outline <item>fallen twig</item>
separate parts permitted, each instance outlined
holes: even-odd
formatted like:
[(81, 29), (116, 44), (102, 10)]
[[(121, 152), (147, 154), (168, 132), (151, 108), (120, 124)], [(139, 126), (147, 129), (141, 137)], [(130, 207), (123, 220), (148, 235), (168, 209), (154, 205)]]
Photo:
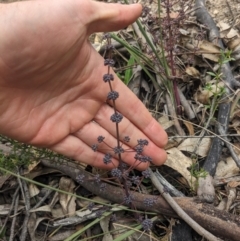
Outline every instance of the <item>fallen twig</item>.
[[(19, 194), (19, 191), (20, 187), (18, 187), (14, 193), (11, 206), (8, 214), (6, 218), (5, 219), (4, 223), (0, 230), (0, 233), (3, 233), (3, 231), (5, 228), (10, 216), (12, 211), (16, 206), (16, 199)], [(9, 239), (10, 241), (11, 239), (14, 240), (12, 239), (11, 234)], [(11, 233), (12, 233), (12, 227), (11, 229)], [(14, 212), (15, 214), (15, 211)]]
[[(224, 101), (219, 104), (218, 113), (218, 125), (222, 127), (223, 129), (222, 135), (225, 135), (227, 132), (231, 108), (231, 104), (227, 97), (231, 95), (231, 90), (234, 86), (234, 79), (229, 63), (224, 63), (221, 68), (223, 79), (224, 84), (225, 82), (226, 90)], [(213, 42), (218, 44), (224, 50), (224, 46), (220, 38), (220, 34), (216, 25), (214, 21), (209, 13), (205, 7), (205, 0), (196, 0), (196, 12), (197, 20), (206, 26), (207, 26), (208, 30), (209, 40)], [(204, 163), (203, 167), (211, 176), (215, 175), (217, 165), (220, 159), (221, 154), (223, 145), (222, 144), (222, 140), (216, 137), (213, 140), (207, 157)], [(201, 191), (202, 194), (206, 188), (204, 188)], [(218, 132), (218, 127), (216, 127), (216, 132)], [(200, 187), (202, 188), (204, 186), (204, 185)]]
[(12, 220), (11, 226), (10, 233), (9, 241), (13, 241), (15, 236), (15, 227), (17, 215), (19, 202), (19, 188), (16, 189), (18, 190), (17, 195), (15, 201), (14, 210), (14, 214), (13, 214), (14, 216)]
[(185, 212), (183, 210), (177, 203), (169, 194), (169, 193), (165, 191), (163, 186), (158, 180), (154, 173), (152, 172), (150, 168), (149, 169), (149, 170), (151, 174), (151, 180), (154, 185), (158, 190), (164, 198), (168, 203), (171, 206), (181, 219), (182, 219), (197, 232), (197, 233), (206, 238), (210, 241), (216, 241), (221, 240), (213, 235), (203, 228)]
[(28, 223), (30, 215), (30, 197), (28, 187), (25, 181), (21, 181), (19, 177), (18, 179), (22, 194), (23, 199), (24, 197), (25, 209), (25, 217), (23, 222), (22, 229), (20, 237), (20, 241), (25, 241), (27, 236), (27, 231)]
[(158, 180), (164, 187), (165, 188), (168, 190), (166, 191), (172, 195), (170, 196), (177, 197), (184, 197), (185, 195), (181, 192), (178, 190), (168, 182), (167, 181), (158, 171), (159, 170), (156, 170), (155, 175)]

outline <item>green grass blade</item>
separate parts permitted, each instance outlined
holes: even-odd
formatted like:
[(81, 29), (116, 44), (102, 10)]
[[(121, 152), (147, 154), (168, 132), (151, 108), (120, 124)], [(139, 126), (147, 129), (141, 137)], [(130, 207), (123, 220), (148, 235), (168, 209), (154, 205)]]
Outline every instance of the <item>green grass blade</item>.
[[(125, 71), (124, 82), (127, 86), (128, 85), (132, 77), (133, 72), (132, 69), (133, 68), (129, 68)], [(127, 66), (133, 66), (135, 62), (135, 59), (133, 55), (131, 55), (128, 61)]]
[(102, 217), (96, 219), (87, 225), (86, 226), (75, 233), (71, 235), (71, 236), (64, 240), (65, 241), (70, 241), (74, 239), (79, 236), (88, 229), (90, 228), (101, 220), (110, 215), (111, 214), (113, 213), (111, 212), (105, 212), (102, 216)]

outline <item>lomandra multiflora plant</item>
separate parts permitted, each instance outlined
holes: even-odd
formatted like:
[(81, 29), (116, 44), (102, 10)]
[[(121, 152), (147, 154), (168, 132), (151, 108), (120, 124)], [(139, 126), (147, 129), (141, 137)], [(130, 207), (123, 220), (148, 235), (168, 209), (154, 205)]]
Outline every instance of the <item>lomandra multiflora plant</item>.
[[(107, 102), (112, 106), (113, 112), (109, 117), (115, 127), (116, 133), (116, 143), (108, 143), (104, 136), (99, 135), (97, 139), (97, 144), (93, 144), (92, 147), (93, 151), (101, 151), (106, 153), (102, 161), (106, 165), (112, 163), (112, 158), (117, 158), (119, 161), (119, 166), (116, 166), (111, 170), (110, 175), (112, 179), (116, 179), (118, 183), (122, 186), (123, 190), (124, 200), (124, 204), (134, 209), (134, 205), (133, 202), (136, 201), (131, 193), (131, 189), (137, 188), (140, 184), (143, 178), (149, 178), (151, 173), (147, 170), (143, 171), (141, 176), (133, 175), (132, 170), (136, 168), (140, 163), (144, 162), (144, 163), (153, 161), (150, 156), (143, 155), (144, 147), (148, 145), (148, 140), (142, 139), (137, 140), (136, 146), (130, 149), (123, 149), (123, 143), (126, 147), (130, 140), (130, 136), (121, 136), (119, 126), (123, 118), (124, 118), (122, 114), (117, 111), (117, 101), (119, 97), (120, 93), (113, 89), (111, 82), (114, 81), (114, 76), (111, 72), (111, 68), (116, 64), (112, 58), (113, 50), (113, 46), (111, 43), (111, 35), (107, 33), (108, 34), (103, 35), (107, 42), (104, 63), (106, 67), (106, 73), (103, 77), (103, 81), (109, 86), (109, 91), (106, 97)], [(126, 152), (129, 152), (134, 150), (135, 154), (135, 160), (133, 165), (129, 166), (124, 162), (122, 155)], [(140, 221), (145, 232), (152, 228), (152, 220), (144, 218), (140, 216), (137, 216), (138, 221)], [(105, 187), (104, 182), (102, 182), (100, 176), (95, 176), (95, 180), (98, 184), (102, 191)], [(143, 200), (146, 207), (153, 205), (154, 200)], [(80, 183), (84, 181), (84, 176), (78, 176), (76, 180)]]
[[(190, 17), (190, 12), (193, 8), (193, 1), (179, 0), (162, 0), (158, 1), (159, 5), (158, 8), (159, 14), (158, 18), (154, 15), (149, 7), (143, 7), (142, 22), (146, 27), (147, 25), (147, 30), (150, 34), (152, 38), (152, 42), (158, 51), (158, 56), (161, 56), (161, 61), (156, 57), (156, 53), (153, 52), (151, 53), (154, 65), (158, 67), (157, 72), (168, 82), (167, 86), (169, 86), (169, 80), (173, 81), (172, 82), (172, 86), (169, 91), (174, 93), (175, 104), (175, 108), (178, 114), (181, 114), (181, 105), (179, 95), (177, 88), (177, 83), (180, 78), (181, 80), (181, 68), (179, 68), (179, 64), (178, 57), (181, 55), (186, 54), (186, 49), (183, 50), (180, 46), (182, 46), (181, 39), (182, 34), (181, 33), (185, 27), (186, 20)], [(187, 65), (191, 65), (193, 58), (194, 54), (187, 53), (188, 57), (187, 61)]]

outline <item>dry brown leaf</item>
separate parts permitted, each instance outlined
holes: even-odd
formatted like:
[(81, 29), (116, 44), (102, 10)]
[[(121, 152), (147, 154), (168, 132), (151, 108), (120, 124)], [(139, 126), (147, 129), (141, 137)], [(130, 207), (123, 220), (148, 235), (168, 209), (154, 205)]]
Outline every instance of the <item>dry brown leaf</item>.
[(28, 172), (31, 172), (32, 171), (39, 165), (40, 161), (32, 161), (30, 165), (28, 165)]
[(228, 182), (227, 186), (232, 188), (236, 188), (236, 187), (240, 186), (240, 182), (238, 181), (231, 181), (229, 182)]
[(237, 155), (240, 155), (240, 143), (236, 143), (232, 144), (233, 146), (233, 148)]
[(40, 190), (38, 188), (35, 184), (30, 183), (29, 186), (29, 193), (31, 198), (39, 194)]
[(194, 99), (198, 102), (204, 104), (209, 104), (210, 100), (211, 97), (215, 94), (221, 93), (223, 86), (224, 88), (224, 84), (223, 82), (217, 83), (217, 84), (212, 81), (211, 81), (209, 86), (208, 89), (202, 89), (200, 88), (194, 95)]
[(190, 168), (192, 164), (192, 160), (186, 156), (180, 151), (176, 148), (172, 148), (168, 150), (167, 149), (168, 156), (167, 160), (164, 165), (168, 166), (172, 168), (181, 174), (187, 181), (189, 186), (193, 188), (194, 190), (195, 186), (195, 182), (197, 180), (193, 177), (192, 177), (188, 168)]
[[(235, 162), (232, 158), (233, 157), (228, 157), (227, 159), (223, 160), (221, 160), (218, 164), (214, 178), (215, 179), (221, 179), (235, 176), (240, 174), (239, 172), (239, 168), (237, 166)], [(238, 158), (240, 158), (240, 155), (238, 155)]]
[(169, 128), (174, 125), (174, 121), (168, 119), (170, 118), (166, 115), (163, 116), (158, 119), (158, 121), (163, 129), (165, 130)]
[(229, 211), (230, 208), (234, 201), (235, 201), (237, 192), (236, 188), (230, 187), (228, 185), (228, 197), (227, 195), (228, 199), (227, 197), (226, 211)]
[(185, 71), (188, 75), (193, 76), (195, 78), (199, 78), (200, 77), (200, 73), (199, 72), (196, 68), (190, 66), (186, 68)]
[(55, 235), (48, 237), (47, 241), (57, 241), (64, 240), (68, 238), (77, 231), (74, 229), (72, 230), (66, 230), (57, 232), (56, 235), (54, 231), (53, 234)]
[(184, 125), (187, 127), (189, 134), (189, 135), (194, 136), (194, 129), (193, 124), (187, 121), (183, 120)]
[(70, 217), (75, 216), (76, 208), (76, 197), (72, 196), (70, 199), (69, 203), (68, 204), (68, 217)]
[[(0, 216), (3, 216), (8, 215), (11, 208), (11, 205), (9, 204), (2, 204), (4, 205), (0, 205)], [(18, 211), (19, 211), (25, 207), (21, 205), (18, 205)]]
[[(67, 194), (59, 193), (59, 201), (62, 207), (64, 214), (70, 216), (75, 214), (76, 206), (75, 200), (76, 198), (72, 196)], [(66, 192), (73, 193), (75, 187), (75, 183), (74, 182), (71, 178), (63, 177), (60, 180), (59, 185), (59, 189), (64, 191)]]
[(111, 217), (110, 215), (108, 216), (107, 216), (104, 218), (100, 220), (100, 225), (102, 230), (104, 234), (103, 239), (102, 237), (102, 241), (112, 241), (113, 239), (113, 238), (110, 232), (109, 233), (110, 229), (109, 231), (109, 225)]
[[(184, 140), (178, 147), (179, 150), (191, 152), (191, 154), (194, 150), (196, 145), (197, 145), (200, 138), (188, 138)], [(205, 157), (208, 153), (211, 143), (211, 139), (209, 138), (203, 138), (199, 144), (197, 150), (196, 149), (196, 154), (202, 157)]]
[(213, 43), (206, 40), (203, 40), (199, 45), (199, 50), (201, 53), (216, 54), (220, 54), (221, 52), (220, 53), (221, 48), (218, 46), (214, 44)]
[(53, 209), (53, 207), (51, 211), (53, 218), (61, 218), (65, 217), (65, 213), (64, 215), (62, 207), (58, 206), (58, 207)]
[(210, 100), (211, 95), (212, 97), (212, 92), (211, 92), (208, 90), (203, 90), (202, 89), (198, 90), (194, 95), (194, 98), (196, 102), (206, 105), (207, 104), (209, 104)]
[(238, 36), (238, 32), (227, 23), (222, 21), (220, 22), (218, 22), (218, 26), (220, 29), (220, 37), (223, 38), (227, 39), (231, 39)]
[(239, 46), (240, 46), (240, 37), (235, 39), (230, 40), (227, 44), (228, 48), (233, 51)]
[[(39, 224), (44, 220), (49, 219), (48, 217), (44, 217), (38, 218), (37, 217), (36, 213), (31, 213), (30, 216), (28, 223), (28, 231), (30, 235), (31, 239), (31, 241), (37, 240), (35, 236), (36, 234), (36, 230)], [(43, 238), (42, 236), (43, 240), (45, 240), (44, 236)]]
[(12, 176), (7, 174), (5, 175), (0, 175), (0, 189), (1, 189), (3, 184), (7, 181), (9, 177), (10, 177)]
[(211, 60), (215, 62), (218, 62), (220, 53), (220, 47), (216, 45), (215, 45), (212, 43), (205, 40), (203, 40), (199, 45), (199, 53), (201, 53), (204, 58)]
[(36, 209), (31, 209), (30, 212), (40, 212), (38, 211), (45, 212), (51, 212), (52, 210), (50, 206), (49, 205), (46, 205), (42, 206)]

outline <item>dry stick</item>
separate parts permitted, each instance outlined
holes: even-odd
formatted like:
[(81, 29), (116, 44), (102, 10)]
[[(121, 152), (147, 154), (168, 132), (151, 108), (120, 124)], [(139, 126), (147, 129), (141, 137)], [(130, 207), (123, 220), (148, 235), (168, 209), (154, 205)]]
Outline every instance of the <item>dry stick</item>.
[(151, 180), (152, 182), (161, 194), (165, 199), (178, 215), (182, 220), (183, 220), (200, 235), (206, 238), (210, 241), (218, 241), (222, 240), (218, 238), (213, 235), (203, 228), (196, 222), (191, 218), (190, 219), (189, 215), (185, 212), (183, 210), (175, 201), (169, 194), (168, 192), (165, 192), (163, 185), (159, 182), (157, 178), (150, 168), (148, 170), (150, 171), (151, 175)]
[(169, 183), (158, 171), (157, 169), (155, 173), (154, 173), (159, 182), (165, 187), (163, 188), (166, 188), (169, 194), (170, 192), (171, 196), (178, 197), (185, 197), (185, 195)]
[(216, 99), (215, 95), (214, 97), (212, 105), (211, 103), (210, 114), (208, 120), (201, 132), (199, 136), (199, 140), (197, 142), (193, 151), (192, 157), (193, 159), (193, 154), (194, 156), (196, 152), (199, 147), (200, 144), (202, 140), (203, 139), (207, 129), (208, 129), (209, 126), (212, 120), (213, 116), (215, 112)]
[(173, 119), (175, 128), (176, 128), (178, 135), (181, 135), (179, 136), (184, 135), (182, 136), (186, 135), (182, 128), (181, 127), (178, 120), (175, 110), (172, 104), (171, 100), (169, 96), (169, 94), (166, 94), (165, 96), (168, 109), (169, 113), (169, 114)]
[[(220, 35), (217, 27), (215, 23), (205, 7), (205, 4), (203, 0), (196, 0), (196, 12), (197, 20), (209, 28), (209, 37), (210, 41), (217, 41), (219, 46), (224, 49), (223, 43), (220, 39)], [(217, 165), (219, 161), (222, 150), (222, 141), (216, 137), (213, 141), (208, 155), (205, 161), (203, 168), (212, 176), (215, 174)], [(229, 117), (231, 107), (230, 103), (226, 101), (220, 104), (219, 107), (218, 119), (219, 125), (222, 125), (225, 135), (228, 127)], [(233, 82), (234, 79), (229, 63), (227, 63), (222, 65), (222, 70), (224, 81), (226, 84), (226, 96), (230, 96), (230, 90), (234, 86)]]
[[(240, 218), (225, 211), (219, 210), (215, 208), (211, 205), (206, 203), (199, 203), (195, 202), (193, 198), (184, 198), (180, 197), (174, 199), (189, 216), (196, 221), (203, 227), (212, 233), (221, 237), (228, 239), (232, 241), (239, 241), (240, 233)], [(105, 188), (103, 189), (100, 188), (100, 183), (97, 183), (91, 174), (81, 169), (76, 169), (79, 167), (73, 163), (66, 163), (64, 166), (64, 161), (60, 163), (53, 160), (40, 160), (45, 166), (54, 168), (69, 176), (76, 181), (79, 175), (83, 177), (83, 182), (80, 182), (82, 186), (94, 194), (110, 201), (114, 203), (118, 203), (120, 204), (124, 203), (124, 197), (125, 195), (122, 188), (118, 187), (105, 183)], [(133, 204), (137, 210), (142, 210), (150, 212), (154, 212), (171, 217), (177, 218), (178, 216), (164, 199), (160, 196), (156, 196), (144, 194), (139, 193), (130, 191), (133, 198)], [(144, 200), (146, 198), (155, 200), (154, 204), (147, 208), (144, 204)]]
[[(54, 190), (48, 189), (45, 195), (44, 194), (44, 198), (43, 196), (38, 203), (35, 203), (37, 204), (33, 207), (32, 207), (30, 211), (32, 211), (36, 209), (42, 205), (49, 196), (53, 191)], [(55, 188), (58, 187), (58, 184), (52, 186)]]
[[(14, 193), (12, 203), (10, 209), (6, 218), (3, 225), (0, 230), (0, 233), (3, 233), (4, 228), (5, 228), (11, 214), (12, 210), (13, 210), (15, 201), (19, 191), (20, 188), (19, 185)], [(0, 149), (2, 150), (1, 147)]]
[(194, 119), (196, 116), (191, 107), (189, 103), (179, 87), (177, 87), (178, 92), (181, 104), (183, 106), (185, 114), (187, 115), (190, 120)]
[[(14, 239), (14, 235), (15, 237), (14, 233), (16, 221), (17, 216), (15, 215), (17, 215), (19, 200), (19, 193), (17, 192), (16, 200), (15, 203), (14, 212), (14, 216), (12, 222), (11, 227), (10, 231), (11, 230), (10, 234), (9, 241), (13, 241)], [(19, 192), (19, 187), (17, 189)]]
[(25, 217), (23, 222), (22, 231), (20, 237), (20, 241), (25, 241), (27, 236), (27, 231), (28, 223), (30, 215), (30, 197), (28, 187), (26, 183), (26, 181), (22, 180), (21, 182), (20, 178), (18, 178), (22, 193), (23, 199), (24, 199), (25, 207)]

